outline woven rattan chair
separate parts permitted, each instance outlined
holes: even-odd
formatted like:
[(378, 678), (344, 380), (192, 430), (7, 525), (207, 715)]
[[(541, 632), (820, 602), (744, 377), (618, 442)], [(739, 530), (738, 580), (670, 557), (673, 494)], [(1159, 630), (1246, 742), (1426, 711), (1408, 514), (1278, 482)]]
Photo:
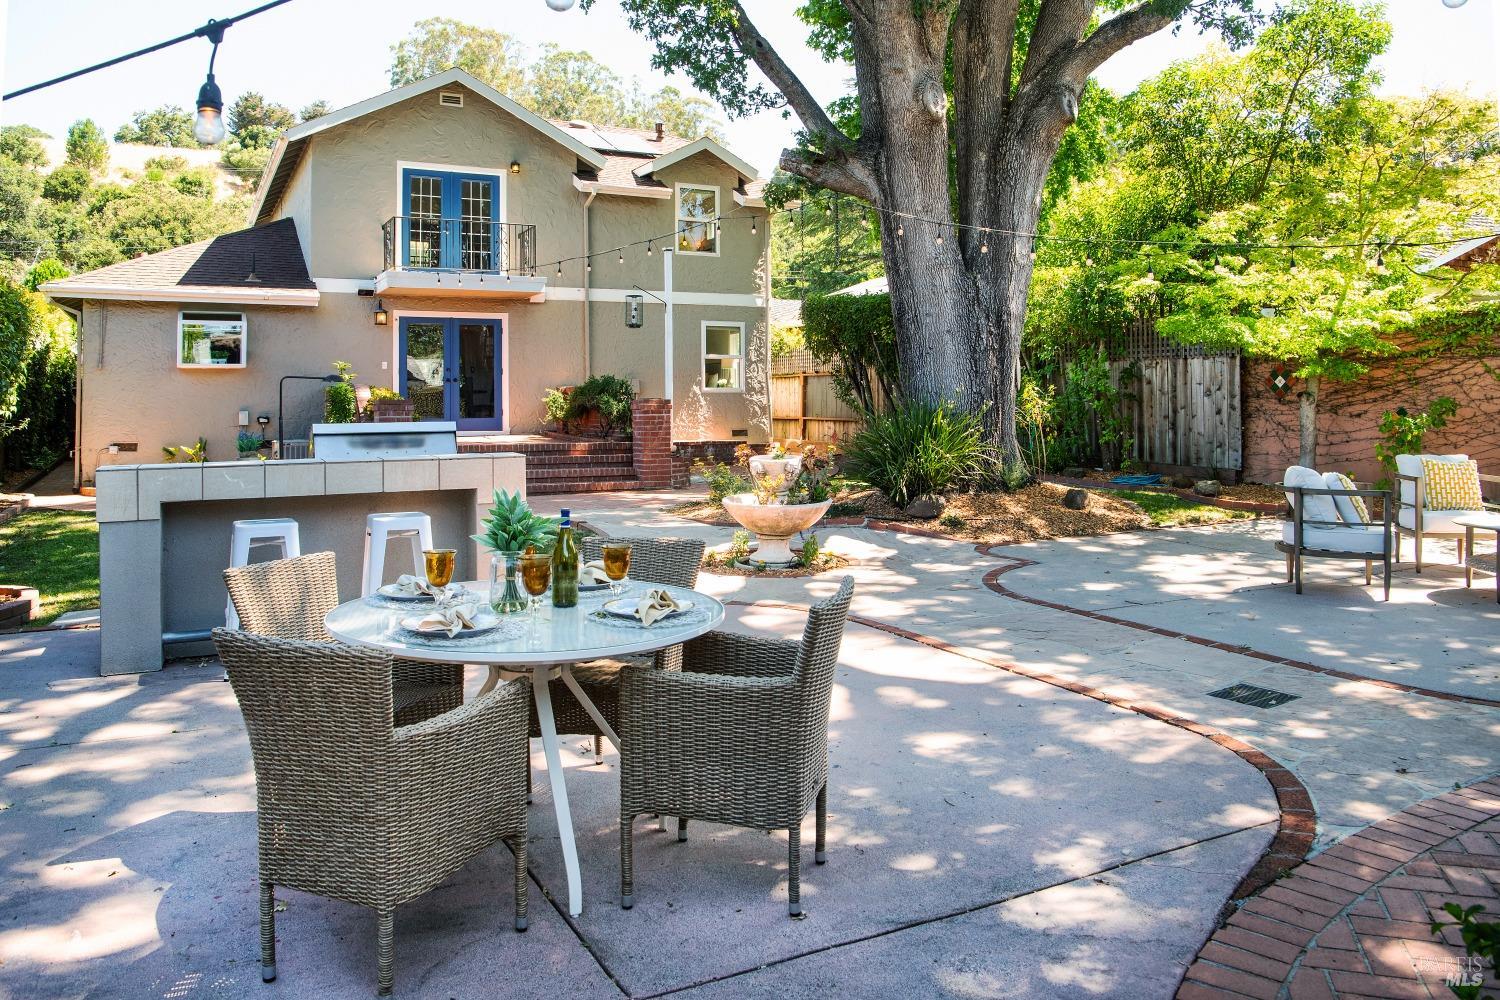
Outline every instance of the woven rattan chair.
[(263, 980), (275, 979), (274, 887), (283, 886), (376, 909), (379, 994), (389, 994), (393, 983), (395, 907), (426, 893), (498, 840), (506, 841), (514, 853), (515, 927), (524, 931), (527, 925), (526, 814), (523, 754), (529, 683), (523, 679), (507, 682), (467, 705), (413, 726), (393, 726), (392, 657), (386, 652), (332, 643), (287, 640), (218, 628), (212, 633), (245, 719), (256, 775)]
[[(663, 584), (691, 589), (695, 587), (705, 545), (700, 539), (606, 538), (591, 536), (580, 541), (580, 559), (585, 562), (601, 559), (604, 542), (628, 543), (632, 546), (629, 578), (637, 582)], [(619, 680), (622, 667), (628, 661), (651, 663), (653, 656), (598, 660), (575, 664), (571, 673), (613, 728), (619, 731)], [(558, 734), (584, 734), (594, 736), (595, 763), (602, 761), (602, 734), (599, 727), (567, 688), (560, 686), (553, 691), (553, 707)], [(542, 736), (534, 705), (531, 712), (530, 733), (535, 738)], [(659, 655), (662, 660), (675, 663), (675, 648)]]
[[(317, 642), (333, 642), (324, 625), (325, 616), (339, 604), (334, 552), (323, 552), (287, 559), (257, 563), (224, 571), (224, 579), (243, 630), (272, 637)], [(457, 707), (463, 703), (463, 667), (396, 659), (394, 663), (393, 705), (396, 726), (418, 723)]]
[(632, 822), (644, 812), (678, 816), (678, 840), (685, 840), (689, 818), (765, 830), (788, 829), (789, 913), (800, 915), (800, 832), (808, 808), (816, 807), (815, 863), (824, 863), (828, 768), (827, 729), (834, 672), (853, 589), (853, 579), (845, 576), (835, 596), (811, 607), (801, 642), (714, 632), (684, 644), (681, 671), (627, 668), (621, 678), (621, 851), (622, 907), (633, 906)]

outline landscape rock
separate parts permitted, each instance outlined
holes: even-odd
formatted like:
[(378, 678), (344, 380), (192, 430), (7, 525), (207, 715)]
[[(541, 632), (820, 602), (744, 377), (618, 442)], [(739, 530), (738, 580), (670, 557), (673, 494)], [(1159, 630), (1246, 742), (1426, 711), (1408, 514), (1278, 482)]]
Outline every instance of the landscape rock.
[(1184, 475), (1176, 475), (1169, 478), (1169, 482), (1174, 488), (1188, 490), (1193, 489), (1197, 482), (1192, 477)]
[(924, 494), (914, 499), (903, 511), (904, 515), (913, 519), (928, 520), (940, 517), (946, 508), (947, 502), (943, 497), (933, 494)]
[(1087, 474), (1087, 470), (1081, 467), (1067, 467), (1062, 470), (1062, 477), (1077, 479), (1085, 478)]
[(1065, 507), (1072, 510), (1085, 510), (1089, 502), (1089, 494), (1085, 489), (1071, 488), (1065, 492), (1062, 502)]
[(1198, 495), (1208, 497), (1218, 497), (1220, 494), (1220, 483), (1216, 480), (1202, 480), (1194, 483), (1193, 487), (1193, 492)]

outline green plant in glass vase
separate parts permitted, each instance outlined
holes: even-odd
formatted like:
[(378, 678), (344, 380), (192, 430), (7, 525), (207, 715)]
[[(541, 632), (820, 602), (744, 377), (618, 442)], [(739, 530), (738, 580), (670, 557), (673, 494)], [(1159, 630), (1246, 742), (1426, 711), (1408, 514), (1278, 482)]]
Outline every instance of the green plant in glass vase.
[(497, 613), (518, 613), (526, 609), (528, 602), (519, 580), (519, 557), (528, 547), (540, 551), (550, 550), (557, 536), (559, 519), (536, 514), (518, 492), (495, 490), (494, 504), (482, 522), (483, 532), (472, 536), (473, 540), (491, 549), (490, 604)]

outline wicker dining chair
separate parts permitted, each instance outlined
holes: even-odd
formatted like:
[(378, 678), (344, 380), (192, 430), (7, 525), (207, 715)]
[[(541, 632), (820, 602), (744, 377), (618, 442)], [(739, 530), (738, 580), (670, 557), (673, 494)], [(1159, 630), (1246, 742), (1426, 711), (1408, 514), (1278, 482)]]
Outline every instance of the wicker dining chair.
[[(335, 554), (328, 551), (286, 559), (263, 562), (225, 570), (224, 579), (243, 631), (279, 638), (318, 642), (333, 642), (324, 625), (325, 616), (339, 605)], [(393, 707), (396, 726), (416, 723), (443, 713), (463, 704), (463, 666), (396, 659), (393, 664)]]
[[(628, 577), (631, 581), (695, 588), (705, 546), (702, 540), (588, 536), (580, 542), (580, 561), (585, 562), (602, 559), (602, 547), (607, 541), (631, 544), (631, 559)], [(655, 658), (647, 656), (595, 660), (572, 665), (572, 673), (582, 689), (618, 734), (619, 728), (619, 681), (621, 670), (626, 662), (650, 663)], [(593, 735), (596, 764), (602, 761), (602, 734), (599, 727), (567, 688), (560, 686), (553, 691), (553, 707), (557, 732), (561, 734)], [(538, 739), (542, 734), (533, 704), (530, 725), (531, 736)], [(675, 662), (677, 646), (657, 657), (664, 662)]]
[(689, 818), (763, 830), (788, 829), (788, 913), (800, 916), (800, 837), (802, 820), (811, 806), (816, 810), (815, 864), (824, 864), (828, 768), (827, 730), (834, 673), (853, 590), (853, 578), (845, 577), (834, 596), (811, 607), (800, 642), (716, 632), (686, 642), (680, 671), (626, 668), (620, 684), (622, 734), (620, 795), (622, 907), (633, 906), (633, 820), (644, 812), (678, 817), (678, 840), (685, 840)]
[(427, 892), (497, 841), (506, 841), (514, 855), (515, 928), (527, 927), (527, 819), (523, 754), (529, 681), (509, 681), (462, 707), (412, 726), (393, 725), (392, 657), (387, 652), (342, 644), (291, 640), (220, 628), (212, 634), (244, 717), (256, 774), (262, 978), (275, 980), (275, 886), (291, 888), (376, 909), (378, 992), (389, 995), (394, 978), (393, 909)]

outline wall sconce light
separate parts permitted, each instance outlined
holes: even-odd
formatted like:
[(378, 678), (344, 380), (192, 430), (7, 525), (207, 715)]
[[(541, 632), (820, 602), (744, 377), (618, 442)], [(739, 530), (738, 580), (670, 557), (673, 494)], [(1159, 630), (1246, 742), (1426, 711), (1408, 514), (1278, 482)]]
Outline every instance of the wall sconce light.
[(389, 322), (389, 314), (383, 305), (383, 301), (377, 299), (377, 306), (373, 313), (375, 326), (386, 326)]
[(520, 161), (512, 160), (509, 166), (509, 170), (511, 174), (519, 174), (521, 171), (521, 166), (519, 162)]
[(643, 311), (644, 299), (642, 295), (636, 294), (627, 294), (625, 298), (625, 322), (627, 328), (636, 329), (641, 328), (643, 324)]

